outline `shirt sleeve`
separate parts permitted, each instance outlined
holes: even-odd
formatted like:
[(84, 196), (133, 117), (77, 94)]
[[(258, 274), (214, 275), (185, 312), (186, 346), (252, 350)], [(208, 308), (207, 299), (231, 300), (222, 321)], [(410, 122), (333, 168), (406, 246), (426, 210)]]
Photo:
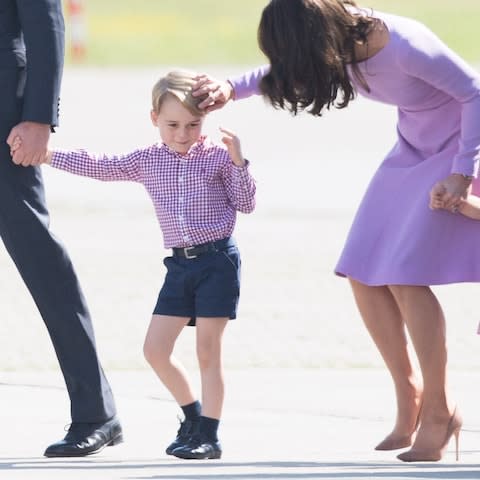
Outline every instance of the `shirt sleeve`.
[(250, 162), (247, 159), (245, 165), (241, 167), (237, 166), (230, 160), (228, 160), (225, 165), (223, 172), (224, 181), (228, 198), (236, 210), (245, 213), (251, 213), (255, 207), (255, 203), (256, 185), (254, 180), (249, 171)]
[(399, 57), (400, 66), (409, 74), (422, 80), (449, 95), (461, 104), (461, 130), (459, 146), (459, 150), (453, 161), (451, 172), (467, 175), (478, 176), (480, 153), (480, 75), (466, 62), (450, 49), (435, 35), (424, 26), (424, 31), (413, 39), (408, 46)]
[(230, 78), (227, 79), (234, 89), (234, 98), (235, 100), (247, 98), (253, 95), (260, 95), (259, 84), (264, 75), (269, 72), (270, 66), (268, 65), (264, 65), (241, 75)]
[(88, 177), (104, 181), (128, 181), (141, 182), (142, 175), (140, 165), (144, 154), (144, 150), (136, 150), (130, 153), (118, 155), (109, 155), (101, 153), (91, 153), (85, 150), (62, 150), (58, 149), (53, 152), (51, 166), (55, 168), (64, 170), (77, 175)]

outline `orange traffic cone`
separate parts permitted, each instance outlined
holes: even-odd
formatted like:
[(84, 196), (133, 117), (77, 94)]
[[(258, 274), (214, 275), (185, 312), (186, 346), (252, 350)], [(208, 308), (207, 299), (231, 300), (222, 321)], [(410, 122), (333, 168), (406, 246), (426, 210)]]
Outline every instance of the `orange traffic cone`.
[(68, 0), (67, 5), (67, 11), (70, 29), (71, 55), (73, 62), (80, 62), (84, 60), (86, 53), (86, 27), (84, 9), (84, 0)]

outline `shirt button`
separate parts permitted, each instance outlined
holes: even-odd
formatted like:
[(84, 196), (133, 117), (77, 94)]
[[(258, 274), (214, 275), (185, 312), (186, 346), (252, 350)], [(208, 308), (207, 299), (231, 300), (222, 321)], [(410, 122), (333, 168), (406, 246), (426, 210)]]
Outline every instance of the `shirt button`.
[(179, 182), (183, 182), (183, 178), (181, 175), (178, 179)]
[(183, 197), (179, 197), (178, 201), (179, 199), (179, 203), (182, 203), (183, 201)]

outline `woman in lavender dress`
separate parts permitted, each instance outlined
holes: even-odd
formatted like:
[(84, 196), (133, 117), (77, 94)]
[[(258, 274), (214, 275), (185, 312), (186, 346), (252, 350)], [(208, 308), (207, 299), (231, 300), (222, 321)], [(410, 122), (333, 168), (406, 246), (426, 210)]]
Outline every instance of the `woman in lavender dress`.
[[(360, 205), (335, 272), (349, 279), (361, 315), (393, 378), (397, 400), (397, 418), (393, 430), (376, 448), (381, 451), (412, 447), (397, 457), (404, 461), (435, 461), (441, 459), (452, 436), (457, 440), (462, 423), (460, 413), (448, 391), (446, 370), (447, 358), (445, 318), (430, 285), (480, 281), (480, 224), (455, 212), (477, 174), (480, 155), (480, 80), (479, 75), (423, 25), (413, 20), (361, 8), (352, 1), (332, 0), (271, 0), (263, 11), (258, 32), (259, 44), (270, 64), (223, 83), (203, 75), (197, 83), (197, 94), (210, 93), (202, 107), (216, 109), (231, 99), (241, 99), (261, 92), (275, 108), (287, 109), (294, 114), (304, 110), (317, 117), (332, 106), (344, 109), (357, 94), (398, 107), (397, 141), (374, 176)], [(416, 373), (407, 346), (407, 331), (413, 343), (421, 370), (421, 375)], [(429, 194), (434, 186), (438, 201), (429, 205)]]

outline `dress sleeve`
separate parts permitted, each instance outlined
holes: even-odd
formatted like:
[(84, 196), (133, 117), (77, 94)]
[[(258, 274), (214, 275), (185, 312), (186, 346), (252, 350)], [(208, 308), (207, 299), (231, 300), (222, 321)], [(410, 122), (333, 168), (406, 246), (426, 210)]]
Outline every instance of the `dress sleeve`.
[(228, 78), (228, 82), (233, 86), (235, 96), (235, 100), (242, 99), (255, 95), (260, 95), (259, 84), (263, 76), (269, 71), (270, 67), (269, 65), (264, 65), (262, 66), (235, 77)]
[(461, 104), (461, 131), (458, 154), (454, 157), (451, 172), (477, 176), (479, 167), (480, 155), (480, 75), (466, 62), (444, 44), (438, 37), (424, 26), (423, 31), (410, 40), (399, 56), (400, 65), (407, 73), (424, 81), (450, 96)]
[(88, 177), (104, 181), (128, 181), (141, 182), (142, 177), (141, 170), (141, 161), (147, 151), (138, 149), (130, 153), (118, 155), (109, 155), (101, 153), (91, 153), (85, 150), (62, 150), (58, 149), (53, 152), (51, 166), (55, 168), (64, 170), (77, 175)]

